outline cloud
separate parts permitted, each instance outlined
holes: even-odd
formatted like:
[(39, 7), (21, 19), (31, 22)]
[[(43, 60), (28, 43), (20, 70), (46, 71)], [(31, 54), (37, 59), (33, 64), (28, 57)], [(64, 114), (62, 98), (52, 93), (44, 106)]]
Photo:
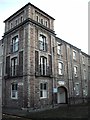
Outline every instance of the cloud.
[[(55, 18), (55, 31), (57, 35), (57, 36), (74, 45), (86, 52), (87, 52), (88, 48), (87, 49), (87, 44), (86, 44), (86, 47), (84, 43), (88, 43), (88, 10), (88, 0), (57, 0), (59, 1), (52, 0), (54, 1), (48, 0), (15, 0), (0, 0), (0, 13), (3, 13), (1, 14), (0, 15), (0, 30), (1, 28), (0, 34), (0, 38), (3, 34), (4, 29), (4, 25), (3, 21), (6, 19), (22, 7), (29, 2), (30, 2), (39, 8), (47, 13), (51, 16)], [(82, 46), (81, 44), (82, 42)]]

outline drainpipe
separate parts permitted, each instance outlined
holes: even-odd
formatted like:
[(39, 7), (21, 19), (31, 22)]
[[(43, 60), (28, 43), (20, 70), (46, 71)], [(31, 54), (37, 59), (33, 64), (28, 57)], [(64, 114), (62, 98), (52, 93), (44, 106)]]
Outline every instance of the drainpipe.
[(67, 45), (65, 44), (66, 57), (67, 70), (67, 75), (68, 87), (68, 103), (70, 103), (70, 97), (69, 84), (69, 76), (68, 69), (69, 71), (68, 66), (68, 60), (67, 49)]
[(72, 57), (73, 59), (71, 49), (71, 44), (70, 47), (70, 60), (72, 73), (72, 78), (73, 90), (73, 101), (75, 105), (75, 95), (74, 84), (73, 73), (74, 72), (73, 69)]
[(55, 70), (54, 66), (55, 68), (54, 63), (54, 59), (53, 61), (54, 57), (53, 58), (54, 54), (54, 47), (53, 47), (51, 52), (52, 56), (52, 63), (53, 71), (51, 72), (53, 72), (52, 85), (52, 109), (54, 106), (54, 99), (53, 101), (54, 97), (53, 93), (54, 83), (54, 68)]
[(53, 70), (53, 74), (52, 87), (52, 107), (54, 107), (54, 97), (55, 99), (54, 94), (54, 88), (55, 82), (54, 84), (55, 80), (55, 58), (54, 53), (55, 55), (55, 49), (57, 46), (58, 45), (52, 47), (52, 62)]
[[(82, 76), (82, 71), (81, 67), (82, 63), (80, 59), (81, 54), (81, 50), (79, 50), (79, 58), (80, 70), (80, 78), (81, 82), (80, 80), (81, 84), (81, 94), (82, 100), (83, 98), (83, 90), (82, 79), (83, 81)], [(84, 100), (81, 101), (85, 102), (84, 101)]]

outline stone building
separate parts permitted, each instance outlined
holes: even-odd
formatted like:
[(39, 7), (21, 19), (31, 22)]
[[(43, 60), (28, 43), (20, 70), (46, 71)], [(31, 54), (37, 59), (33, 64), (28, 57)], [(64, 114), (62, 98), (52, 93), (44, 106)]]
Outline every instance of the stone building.
[(51, 53), (52, 49), (51, 47), (54, 41), (55, 41), (54, 24), (54, 18), (53, 18), (41, 10), (30, 3), (29, 3), (23, 7), (14, 14), (4, 21), (5, 22), (4, 45), (5, 50), (4, 51), (4, 68), (3, 97), (3, 105), (8, 106), (6, 107), (11, 107), (28, 108), (26, 107), (35, 108), (42, 107), (53, 104), (52, 103), (52, 70)]
[(90, 1), (88, 1), (88, 53), (90, 56)]
[[(88, 62), (88, 58), (90, 58), (90, 56), (83, 52), (78, 48), (74, 46), (69, 43), (65, 42), (66, 41), (59, 39), (61, 38), (56, 38), (56, 45), (57, 45), (55, 57), (55, 72), (56, 72), (54, 76), (56, 80), (54, 80), (58, 82), (56, 83), (57, 93), (57, 103), (67, 103), (74, 104), (82, 102), (86, 102), (86, 100), (88, 96), (88, 69), (89, 65)], [(63, 92), (60, 92), (61, 91)], [(61, 96), (63, 97), (60, 97)]]
[(2, 74), (3, 62), (3, 39), (1, 39), (0, 42), (0, 120), (2, 119)]
[[(88, 58), (89, 56), (76, 47), (56, 37), (56, 35), (54, 31), (54, 21), (55, 19), (35, 6), (30, 3), (28, 3), (23, 7), (11, 16), (4, 21), (5, 22), (4, 45), (4, 58), (3, 62), (4, 67), (3, 72), (3, 106), (17, 108), (31, 108), (36, 109), (40, 108), (49, 107), (52, 105), (63, 103), (75, 103), (80, 102), (83, 100), (80, 98), (85, 97), (85, 99), (87, 95), (88, 73)], [(85, 63), (82, 62), (85, 60)], [(77, 100), (75, 99), (78, 98)]]

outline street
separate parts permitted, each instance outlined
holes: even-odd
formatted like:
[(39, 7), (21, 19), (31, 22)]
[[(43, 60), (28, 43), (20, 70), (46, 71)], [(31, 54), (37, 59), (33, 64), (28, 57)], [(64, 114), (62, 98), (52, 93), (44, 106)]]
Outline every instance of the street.
[(56, 108), (48, 110), (43, 111), (31, 112), (27, 112), (27, 114), (26, 114), (22, 117), (18, 117), (11, 115), (13, 116), (7, 115), (4, 114), (3, 116), (3, 120), (17, 120), (15, 119), (20, 120), (26, 120), (41, 119), (63, 119), (61, 120), (66, 119), (76, 119), (74, 120), (79, 119), (83, 120), (82, 119), (88, 120), (89, 116), (89, 110), (90, 110), (88, 105), (74, 105), (70, 106), (61, 106), (58, 108)]

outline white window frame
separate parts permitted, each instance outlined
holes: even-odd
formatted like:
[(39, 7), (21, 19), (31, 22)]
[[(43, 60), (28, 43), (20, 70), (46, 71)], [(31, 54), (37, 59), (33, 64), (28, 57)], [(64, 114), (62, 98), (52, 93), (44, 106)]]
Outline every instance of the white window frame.
[[(48, 93), (47, 82), (42, 83), (42, 82), (40, 84), (40, 99), (48, 98)], [(46, 89), (45, 90), (44, 85), (46, 85)], [(41, 84), (42, 84), (42, 88), (41, 89)], [(41, 95), (42, 92), (42, 97)]]
[(36, 15), (36, 21), (39, 22), (39, 15)]
[(16, 76), (17, 75), (17, 71), (18, 59), (17, 57), (13, 57), (11, 60), (11, 76)]
[(84, 66), (85, 62), (85, 58), (86, 57), (82, 56), (82, 63)]
[(0, 45), (0, 57), (3, 56), (3, 45)]
[(60, 55), (61, 55), (61, 45), (58, 45), (61, 43), (57, 43), (57, 54)]
[(15, 23), (16, 27), (18, 24), (18, 20), (16, 18)]
[(2, 65), (3, 65), (1, 61), (0, 63), (0, 77), (2, 77)]
[(63, 75), (64, 73), (64, 66), (63, 62), (59, 61), (58, 62), (58, 73), (59, 75)]
[[(14, 86), (14, 90), (12, 90), (12, 85), (16, 85), (17, 85), (17, 88), (18, 86), (18, 84), (16, 83), (12, 83), (11, 86), (11, 99), (18, 99), (18, 89), (19, 88), (15, 89), (15, 86)], [(13, 97), (13, 93), (15, 96), (16, 97)]]
[(21, 15), (20, 17), (20, 21), (22, 24), (23, 20), (23, 15)]
[(74, 66), (74, 76), (77, 77), (78, 77), (78, 66)]
[(75, 83), (75, 93), (77, 97), (80, 93), (80, 90), (79, 92), (80, 88), (78, 87), (80, 87), (79, 83)]
[(45, 35), (41, 34), (39, 36), (39, 49), (45, 51), (47, 51), (47, 39)]
[(48, 22), (49, 21), (45, 20), (45, 26), (48, 27)]
[(16, 36), (12, 37), (12, 45), (11, 43), (12, 48), (12, 52), (17, 52), (19, 49), (19, 36), (17, 34)]
[(40, 63), (41, 71), (41, 75), (46, 75), (47, 73), (47, 58), (43, 56), (40, 56)]
[(40, 21), (43, 26), (44, 22), (44, 19), (43, 18), (39, 19), (42, 21)]
[(86, 84), (83, 90), (83, 95), (86, 96), (88, 95), (88, 86)]
[(83, 73), (84, 81), (86, 78), (86, 68), (85, 70), (84, 68)]
[(73, 60), (76, 60), (76, 53), (77, 53), (74, 49), (73, 51)]
[(10, 26), (10, 28), (13, 28), (13, 23), (11, 21)]

